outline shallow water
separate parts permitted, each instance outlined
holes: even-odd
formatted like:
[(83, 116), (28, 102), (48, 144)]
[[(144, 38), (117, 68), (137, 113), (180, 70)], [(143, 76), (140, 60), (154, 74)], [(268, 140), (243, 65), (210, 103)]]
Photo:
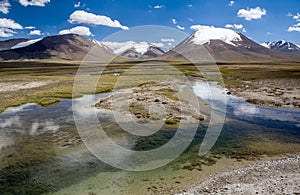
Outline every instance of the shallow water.
[[(185, 163), (199, 158), (198, 151), (208, 125), (206, 122), (200, 124), (193, 142), (183, 155), (164, 168), (139, 174), (133, 174), (119, 170), (100, 161), (85, 147), (75, 127), (71, 100), (63, 100), (58, 104), (46, 108), (33, 104), (28, 104), (15, 108), (9, 108), (0, 115), (0, 170), (0, 193), (29, 194), (38, 194), (63, 190), (67, 191), (73, 189), (68, 187), (76, 186), (80, 184), (82, 188), (99, 191), (121, 193), (124, 187), (117, 184), (116, 179), (126, 183), (126, 188), (134, 188), (137, 184), (130, 180), (140, 180), (146, 175), (157, 174), (157, 171), (172, 170), (172, 175), (180, 174), (183, 168), (179, 168)], [(249, 104), (238, 98), (231, 96), (226, 96), (227, 104), (225, 108), (223, 98), (226, 91), (212, 83), (208, 84), (200, 80), (194, 83), (194, 92), (203, 99), (207, 100), (206, 106), (208, 111), (213, 109), (218, 117), (226, 113), (226, 119), (221, 134), (211, 152), (218, 154), (228, 154), (240, 152), (239, 155), (253, 155), (253, 153), (243, 153), (240, 149), (249, 140), (257, 142), (266, 141), (285, 143), (300, 144), (300, 110), (294, 110), (266, 108)], [(165, 127), (160, 131), (151, 136), (140, 139), (123, 132), (111, 118), (109, 114), (98, 112), (101, 123), (108, 135), (121, 146), (129, 149), (146, 150), (158, 147), (168, 142), (174, 135), (175, 128)], [(88, 117), (91, 106), (81, 107), (80, 112)], [(96, 95), (95, 99), (107, 97), (110, 93)], [(91, 178), (97, 178), (98, 183), (93, 180), (93, 186), (88, 186)], [(86, 96), (77, 100), (80, 101), (94, 97)]]

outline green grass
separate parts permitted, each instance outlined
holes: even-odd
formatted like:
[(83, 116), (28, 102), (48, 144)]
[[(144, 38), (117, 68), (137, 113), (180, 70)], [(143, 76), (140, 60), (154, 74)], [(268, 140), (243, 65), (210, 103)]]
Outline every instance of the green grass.
[[(204, 77), (199, 70), (203, 72), (219, 72), (218, 67), (204, 64), (196, 67), (185, 60), (181, 59), (173, 59), (173, 61), (165, 61), (169, 65), (165, 66), (158, 63), (154, 60), (144, 60), (135, 61), (120, 59), (116, 60), (106, 67), (102, 64), (92, 64), (86, 69), (97, 78), (100, 75), (97, 71), (102, 70), (103, 74), (126, 73), (121, 77), (111, 75), (105, 76), (101, 76), (95, 90), (88, 88), (81, 93), (73, 95), (73, 88), (74, 76), (78, 69), (80, 62), (54, 62), (40, 61), (24, 62), (20, 61), (10, 62), (0, 62), (0, 82), (29, 81), (33, 80), (38, 81), (53, 81), (53, 83), (41, 87), (10, 92), (1, 93), (0, 112), (3, 112), (5, 108), (12, 106), (18, 106), (25, 103), (37, 103), (43, 106), (47, 106), (56, 103), (62, 98), (67, 98), (78, 97), (84, 94), (109, 92), (115, 89), (129, 88), (141, 85), (150, 81), (154, 82), (166, 80), (172, 80), (172, 78), (177, 78), (182, 74), (189, 76), (201, 78)], [(258, 79), (273, 78), (277, 79), (284, 78), (291, 78), (300, 79), (300, 69), (299, 62), (269, 62), (244, 64), (236, 62), (235, 64), (223, 63), (220, 67), (225, 83), (226, 87), (237, 87), (241, 85), (246, 81), (252, 81)], [(168, 88), (167, 91), (162, 91), (169, 99), (178, 100), (178, 97), (171, 91)], [(219, 81), (219, 76), (212, 75), (205, 76), (206, 79)], [(128, 72), (124, 72), (138, 63), (143, 64), (136, 66)], [(135, 68), (148, 68), (143, 71), (136, 71)], [(155, 71), (154, 68), (160, 68), (164, 70)], [(169, 67), (172, 65), (173, 69)]]

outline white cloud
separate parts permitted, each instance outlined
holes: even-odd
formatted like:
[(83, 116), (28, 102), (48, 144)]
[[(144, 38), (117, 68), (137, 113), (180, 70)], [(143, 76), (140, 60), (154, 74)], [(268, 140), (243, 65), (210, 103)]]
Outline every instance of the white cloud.
[(85, 11), (80, 10), (72, 13), (69, 18), (69, 22), (72, 23), (90, 24), (107, 26), (116, 28), (120, 28), (124, 30), (128, 30), (129, 28), (126, 26), (121, 25), (119, 21), (117, 20), (113, 20), (110, 18), (106, 16), (100, 15), (96, 15), (92, 13), (89, 13)]
[(185, 30), (185, 27), (178, 25), (176, 27), (181, 30)]
[(19, 24), (17, 23), (13, 20), (5, 18), (0, 18), (0, 28), (15, 29), (23, 29), (23, 27)]
[(293, 15), (290, 11), (287, 15), (288, 17), (292, 17)]
[(241, 18), (245, 18), (245, 20), (252, 21), (250, 20), (257, 19), (261, 19), (262, 17), (262, 16), (266, 15), (267, 11), (264, 9), (259, 8), (261, 7), (257, 7), (255, 8), (247, 8), (247, 10), (245, 9), (240, 9), (237, 14), (237, 16)]
[(225, 27), (226, 28), (238, 29), (242, 29), (243, 27), (243, 25), (241, 24), (226, 24)]
[(31, 31), (30, 31), (29, 35), (36, 35), (40, 36), (42, 34), (40, 30), (33, 30)]
[(8, 14), (9, 13), (9, 9), (11, 5), (8, 0), (2, 0), (4, 1), (0, 1), (0, 12), (2, 12), (4, 14)]
[(298, 12), (297, 14), (293, 16), (293, 19), (297, 20), (300, 19), (300, 14)]
[(173, 18), (172, 20), (171, 20), (173, 24), (177, 24), (179, 22), (175, 21), (177, 20)]
[(89, 28), (87, 27), (82, 26), (78, 26), (70, 29), (62, 30), (58, 33), (61, 35), (68, 34), (75, 34), (87, 36), (92, 36), (93, 34), (91, 33)]
[(233, 6), (235, 2), (234, 1), (230, 1), (228, 5), (231, 6)]
[(162, 38), (161, 41), (164, 42), (174, 42), (176, 41), (172, 38)]
[(292, 26), (296, 27), (300, 27), (300, 23), (297, 24)]
[(266, 35), (271, 35), (271, 33), (270, 32), (266, 32)]
[(189, 8), (194, 7), (192, 6), (194, 5), (191, 4), (187, 5)]
[(205, 29), (214, 28), (214, 26), (199, 25), (193, 25), (189, 27), (191, 28), (189, 29), (195, 30), (196, 31)]
[(164, 8), (166, 6), (162, 5), (157, 5), (152, 8), (159, 9)]
[(37, 28), (34, 26), (28, 26), (26, 27), (25, 28), (25, 29), (29, 29), (29, 30)]
[(43, 7), (48, 3), (50, 3), (50, 0), (19, 0), (19, 3), (24, 6), (26, 7), (29, 6), (38, 6)]
[(16, 29), (23, 29), (23, 27), (19, 24), (17, 23), (13, 20), (5, 18), (0, 18), (0, 37), (10, 37), (17, 33), (13, 30)]
[(290, 32), (297, 31), (295, 32), (300, 32), (300, 27), (294, 26), (292, 26), (288, 28), (288, 31)]
[(16, 32), (10, 29), (6, 28), (0, 28), (0, 37), (10, 37), (14, 35), (15, 33), (16, 35)]
[(242, 30), (242, 32), (246, 32), (246, 30), (243, 26), (242, 24), (227, 24), (226, 23), (225, 28), (229, 28), (237, 30)]
[(82, 2), (78, 2), (74, 4), (75, 9), (76, 8), (80, 7), (81, 3)]

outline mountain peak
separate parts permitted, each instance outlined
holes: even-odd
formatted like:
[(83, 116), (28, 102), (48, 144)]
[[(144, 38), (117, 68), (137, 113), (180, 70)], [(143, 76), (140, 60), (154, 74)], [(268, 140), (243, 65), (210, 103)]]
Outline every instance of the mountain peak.
[(193, 43), (199, 45), (203, 45), (207, 43), (209, 44), (211, 40), (220, 40), (226, 43), (231, 45), (236, 46), (234, 42), (238, 42), (243, 40), (242, 39), (239, 33), (235, 32), (234, 30), (222, 28), (209, 27), (207, 28), (202, 28), (197, 30), (194, 34), (194, 38), (192, 39)]
[(268, 42), (261, 43), (261, 45), (267, 48), (274, 50), (285, 52), (298, 52), (300, 51), (300, 47), (297, 45), (293, 43), (285, 41), (286, 40), (282, 40), (278, 41)]

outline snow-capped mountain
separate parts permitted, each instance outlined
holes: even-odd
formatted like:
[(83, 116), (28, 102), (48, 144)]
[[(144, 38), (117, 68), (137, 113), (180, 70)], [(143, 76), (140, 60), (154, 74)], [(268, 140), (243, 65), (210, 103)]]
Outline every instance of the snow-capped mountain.
[[(200, 56), (203, 58), (207, 58), (206, 57), (208, 53), (212, 56), (209, 58), (219, 62), (226, 61), (242, 61), (269, 60), (276, 58), (279, 59), (284, 59), (289, 58), (294, 56), (281, 52), (271, 50), (258, 44), (240, 33), (230, 29), (220, 28), (205, 26), (197, 26), (194, 28), (195, 32), (182, 42), (172, 49), (165, 54), (164, 57), (170, 58), (181, 56), (177, 53), (183, 54), (187, 56), (193, 55), (195, 58)], [(199, 54), (202, 53), (202, 56)]]
[(195, 32), (194, 37), (192, 40), (194, 43), (200, 45), (209, 44), (211, 40), (220, 40), (226, 43), (231, 45), (235, 46), (237, 45), (233, 42), (238, 42), (242, 41), (242, 39), (240, 35), (236, 32), (232, 30), (228, 29), (220, 28), (215, 28), (209, 27), (211, 28), (206, 28), (198, 30)]
[(126, 57), (138, 59), (139, 58), (144, 58), (157, 57), (163, 55), (165, 52), (161, 49), (160, 48), (161, 44), (159, 43), (136, 42), (134, 41), (128, 41), (126, 42), (101, 42), (105, 45), (106, 45), (113, 50), (115, 54)]
[(266, 42), (262, 43), (261, 45), (267, 48), (278, 51), (285, 52), (300, 52), (300, 47), (297, 45), (290, 42), (284, 41), (286, 40), (280, 40), (282, 41)]
[(166, 52), (164, 51), (160, 48), (156, 46), (152, 45), (149, 46), (147, 50), (140, 58), (150, 58), (163, 56), (162, 55)]

